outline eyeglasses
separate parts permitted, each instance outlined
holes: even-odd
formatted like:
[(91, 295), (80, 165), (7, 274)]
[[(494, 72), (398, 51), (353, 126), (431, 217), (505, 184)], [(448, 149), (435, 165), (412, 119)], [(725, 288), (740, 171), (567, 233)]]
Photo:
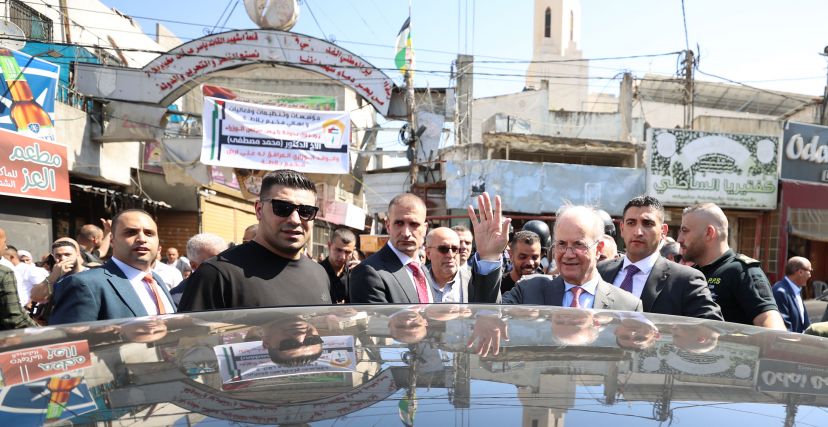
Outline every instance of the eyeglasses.
[(272, 210), (274, 214), (280, 217), (289, 217), (294, 211), (298, 211), (299, 218), (305, 221), (310, 221), (314, 219), (319, 211), (319, 207), (308, 205), (297, 205), (286, 201), (274, 199), (264, 199), (261, 203), (271, 202)]
[(323, 344), (323, 340), (321, 336), (317, 335), (306, 335), (305, 339), (301, 342), (296, 339), (290, 338), (280, 341), (279, 348), (280, 351), (286, 351), (298, 349), (302, 347)]
[(435, 247), (433, 246), (428, 249), (435, 248), (436, 248), (439, 253), (443, 254), (447, 254), (451, 251), (453, 253), (459, 253), (460, 248), (458, 246), (440, 245)]
[(560, 254), (565, 254), (568, 250), (572, 250), (573, 254), (578, 254), (582, 255), (584, 254), (598, 243), (600, 241), (596, 241), (588, 245), (584, 243), (580, 242), (576, 242), (571, 246), (566, 245), (566, 242), (561, 241), (555, 242), (554, 247), (555, 251)]

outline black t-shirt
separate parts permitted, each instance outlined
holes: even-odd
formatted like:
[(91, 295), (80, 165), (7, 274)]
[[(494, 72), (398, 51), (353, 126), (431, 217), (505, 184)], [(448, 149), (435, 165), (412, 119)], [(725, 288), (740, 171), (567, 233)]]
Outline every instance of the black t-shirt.
[(347, 268), (343, 271), (342, 276), (338, 276), (331, 264), (328, 258), (319, 263), (325, 270), (329, 278), (331, 285), (330, 293), (332, 302), (335, 303), (342, 301), (346, 304), (350, 302), (349, 295), (349, 272)]
[(778, 310), (772, 294), (770, 283), (761, 269), (759, 262), (744, 256), (735, 254), (732, 250), (728, 250), (719, 258), (710, 264), (702, 267), (697, 267), (707, 278), (708, 286), (714, 300), (721, 308), (724, 319), (729, 322), (752, 325), (754, 317), (768, 310)]
[(510, 290), (515, 286), (515, 282), (511, 277), (511, 276), (510, 272), (506, 272), (502, 277), (501, 282), (501, 294), (504, 294)]
[(278, 256), (252, 240), (229, 249), (203, 263), (189, 278), (179, 305), (179, 311), (197, 311), (215, 309), (301, 305), (331, 305), (329, 280), (324, 268), (304, 255), (297, 260), (291, 260)]

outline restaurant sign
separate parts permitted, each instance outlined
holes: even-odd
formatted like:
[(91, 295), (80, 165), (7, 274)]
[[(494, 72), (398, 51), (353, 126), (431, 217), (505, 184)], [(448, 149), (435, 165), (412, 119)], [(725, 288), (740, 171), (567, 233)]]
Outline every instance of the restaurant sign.
[(673, 129), (649, 129), (647, 138), (650, 154), (650, 161), (647, 173), (647, 194), (656, 197), (667, 206), (686, 206), (702, 202), (712, 202), (724, 208), (761, 209), (767, 210), (776, 208), (778, 184), (778, 138), (750, 135), (712, 133)]

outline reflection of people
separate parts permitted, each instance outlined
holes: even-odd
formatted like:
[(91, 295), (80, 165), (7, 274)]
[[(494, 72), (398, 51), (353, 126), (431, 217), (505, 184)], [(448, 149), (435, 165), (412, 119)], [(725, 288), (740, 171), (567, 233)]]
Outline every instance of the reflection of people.
[(532, 304), (602, 309), (628, 310), (641, 311), (641, 301), (630, 293), (616, 288), (602, 280), (596, 267), (597, 253), (603, 244), (599, 239), (604, 235), (604, 223), (591, 207), (566, 205), (558, 211), (554, 229), (555, 262), (560, 271), (560, 276), (554, 278), (544, 275), (536, 275), (523, 279), (510, 291), (503, 295), (503, 304)]
[(704, 324), (700, 323), (698, 324), (676, 324), (671, 327), (671, 331), (673, 336), (673, 344), (678, 347), (692, 353), (706, 353), (711, 351), (717, 347), (720, 332)]
[(453, 320), (459, 318), (466, 318), (470, 317), (472, 313), (470, 308), (466, 305), (450, 304), (435, 304), (427, 306), (424, 311), (425, 317), (432, 320), (443, 321)]
[(276, 320), (267, 324), (262, 327), (262, 346), (267, 349), (272, 362), (284, 366), (300, 366), (307, 365), (317, 360), (323, 352), (323, 340), (316, 328), (298, 316), (293, 316)]
[(391, 315), (388, 322), (389, 332), (392, 338), (404, 343), (411, 344), (418, 343), (424, 339), (427, 333), (428, 321), (417, 311), (408, 309), (397, 312)]
[(148, 343), (157, 341), (165, 337), (169, 331), (165, 320), (158, 318), (152, 318), (150, 319), (143, 319), (130, 321), (124, 324), (120, 325), (120, 332), (124, 339), (131, 342), (142, 343)]
[(616, 337), (616, 343), (623, 349), (642, 350), (651, 347), (661, 336), (655, 324), (644, 316), (637, 313), (627, 313), (623, 312), (619, 313), (620, 321), (615, 327), (614, 334)]
[(610, 316), (604, 316), (589, 310), (575, 309), (561, 309), (552, 311), (550, 316), (552, 335), (562, 345), (582, 346), (592, 344), (597, 339), (605, 324), (610, 320)]

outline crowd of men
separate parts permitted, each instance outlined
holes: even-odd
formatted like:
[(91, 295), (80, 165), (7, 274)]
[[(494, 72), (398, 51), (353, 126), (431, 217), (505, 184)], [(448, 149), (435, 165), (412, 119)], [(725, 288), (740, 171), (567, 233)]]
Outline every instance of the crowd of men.
[(286, 169), (265, 174), (254, 208), (258, 222), (247, 229), (242, 243), (231, 247), (218, 236), (206, 233), (193, 236), (186, 245), (186, 257), (169, 247), (163, 262), (157, 223), (146, 211), (132, 209), (119, 212), (110, 220), (102, 220), (102, 228), (91, 224), (81, 227), (76, 240), (65, 237), (56, 240), (47, 259), (39, 267), (29, 252), (6, 245), (5, 232), (0, 228), (0, 248), (5, 251), (0, 267), (0, 328), (5, 329), (207, 310), (302, 305), (400, 303), (467, 303), (526, 304), (657, 313), (755, 325), (774, 329), (804, 332), (810, 325), (800, 292), (812, 275), (811, 263), (803, 257), (790, 258), (783, 279), (771, 286), (758, 261), (732, 251), (728, 244), (728, 219), (719, 207), (709, 202), (686, 207), (676, 241), (669, 240), (664, 208), (654, 196), (636, 196), (624, 206), (619, 229), (625, 252), (618, 254), (615, 225), (607, 213), (587, 206), (565, 205), (556, 214), (552, 231), (543, 221), (531, 221), (510, 236), (511, 220), (503, 216), (500, 197), (478, 196), (478, 208), (468, 207), (471, 229), (464, 226), (429, 228), (424, 200), (411, 193), (400, 194), (389, 201), (386, 224), (388, 243), (366, 259), (358, 249), (358, 235), (344, 227), (331, 232), (326, 257), (317, 263), (305, 251), (317, 212), (315, 184), (301, 173)]

